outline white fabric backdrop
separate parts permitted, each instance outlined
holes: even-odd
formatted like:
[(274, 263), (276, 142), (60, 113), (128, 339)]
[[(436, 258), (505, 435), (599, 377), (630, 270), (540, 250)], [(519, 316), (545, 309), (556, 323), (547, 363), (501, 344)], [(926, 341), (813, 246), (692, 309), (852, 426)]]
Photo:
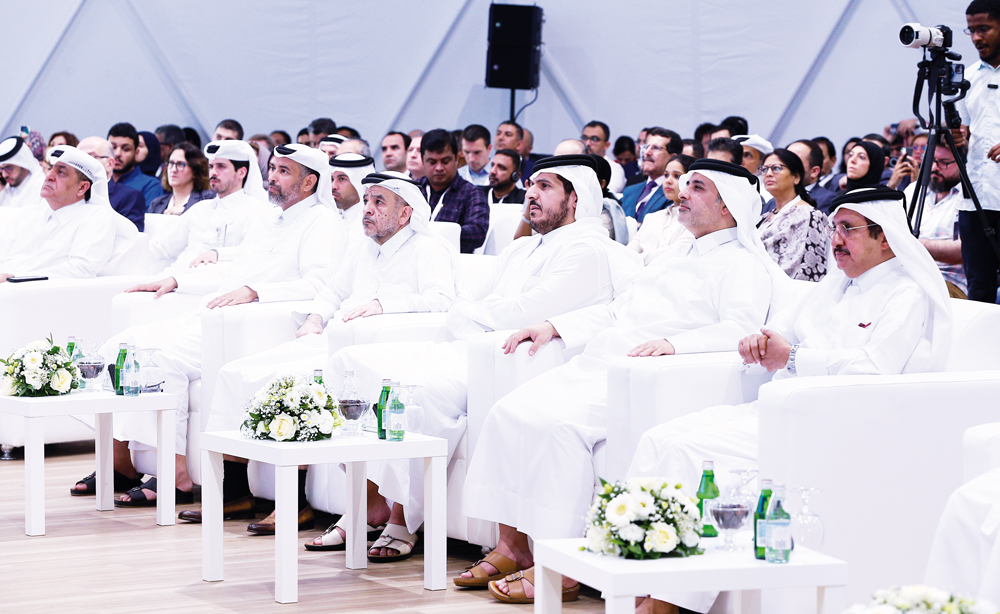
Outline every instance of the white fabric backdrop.
[[(129, 121), (144, 131), (165, 123), (193, 126), (207, 135), (222, 118), (236, 117), (250, 134), (282, 129), (293, 135), (311, 119), (324, 115), (357, 129), (376, 147), (385, 131), (461, 127), (476, 121), (492, 129), (508, 115), (509, 92), (484, 87), (488, 0), (370, 0), (366, 2), (193, 0), (5, 0), (0, 28), (0, 53), (5, 60), (0, 91), (0, 125), (7, 136), (26, 123), (46, 136), (64, 128), (82, 137), (105, 132), (116, 121)], [(610, 4), (596, 0), (539, 1), (545, 12), (543, 66), (538, 99), (518, 120), (535, 133), (537, 152), (550, 152), (560, 139), (578, 136), (583, 123), (595, 118), (608, 122), (614, 135), (635, 135), (642, 126), (660, 124), (689, 137), (696, 125), (735, 113), (747, 117), (751, 130), (779, 143), (826, 134), (838, 144), (909, 115), (919, 51), (903, 48), (896, 37), (903, 22), (946, 23), (956, 31), (954, 48), (969, 66), (978, 59), (964, 28), (966, 0), (773, 0), (751, 3), (721, 0), (649, 0)], [(533, 93), (517, 92), (519, 108)]]

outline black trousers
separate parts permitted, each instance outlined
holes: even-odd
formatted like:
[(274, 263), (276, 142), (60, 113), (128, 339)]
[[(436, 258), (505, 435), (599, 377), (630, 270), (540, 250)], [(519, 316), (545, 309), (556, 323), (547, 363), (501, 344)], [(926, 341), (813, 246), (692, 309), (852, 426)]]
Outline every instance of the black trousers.
[[(962, 243), (962, 253), (968, 285), (968, 299), (990, 303), (997, 303), (998, 275), (1000, 264), (993, 249), (989, 243), (991, 239), (985, 234), (979, 213), (975, 211), (959, 211), (959, 232)], [(984, 211), (991, 228), (1000, 236), (1000, 211)]]

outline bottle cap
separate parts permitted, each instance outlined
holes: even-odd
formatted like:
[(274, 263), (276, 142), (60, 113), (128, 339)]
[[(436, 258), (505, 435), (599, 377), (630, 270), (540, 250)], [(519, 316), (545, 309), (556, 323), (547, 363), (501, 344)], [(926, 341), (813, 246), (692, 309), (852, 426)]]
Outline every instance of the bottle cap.
[(383, 387), (386, 386), (390, 386), (392, 382), (391, 379), (386, 378), (382, 380)]
[(322, 375), (323, 371), (322, 369), (315, 369), (314, 371), (314, 375)]
[(119, 349), (126, 349), (128, 348), (128, 344), (126, 343), (120, 343), (119, 345)]
[(713, 461), (705, 460), (707, 461), (703, 461), (703, 471), (710, 470), (714, 471), (714, 463)]
[(761, 486), (762, 490), (768, 490), (772, 488), (772, 480), (770, 479), (762, 479), (761, 482)]

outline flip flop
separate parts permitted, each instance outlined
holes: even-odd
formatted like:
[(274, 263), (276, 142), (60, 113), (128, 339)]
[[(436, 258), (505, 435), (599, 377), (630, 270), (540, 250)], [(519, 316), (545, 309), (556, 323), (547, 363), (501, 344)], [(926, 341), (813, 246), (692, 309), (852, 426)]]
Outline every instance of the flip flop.
[[(115, 500), (115, 506), (120, 507), (152, 507), (156, 506), (156, 499), (148, 499), (142, 489), (157, 492), (156, 478), (152, 477), (144, 483), (129, 490), (125, 494), (130, 495), (130, 501), (125, 501), (118, 499)], [(175, 490), (175, 504), (186, 504), (193, 503), (195, 493)]]
[[(71, 496), (92, 496), (96, 495), (96, 471), (86, 477), (78, 481), (70, 490)], [(118, 471), (114, 471), (114, 492), (125, 492), (132, 488), (141, 484), (141, 479), (137, 478), (129, 478)], [(83, 490), (76, 489), (75, 485), (83, 484), (87, 487)]]
[[(504, 594), (498, 587), (496, 581), (492, 581), (487, 585), (492, 596), (501, 602), (515, 604), (534, 604), (534, 598), (526, 596), (524, 585), (524, 581), (534, 585), (533, 567), (526, 570), (520, 571), (505, 577), (508, 588), (508, 594)], [(569, 602), (579, 600), (580, 585), (578, 581), (573, 587), (562, 589), (562, 602)]]
[[(487, 556), (470, 566), (467, 570), (472, 572), (473, 578), (464, 578), (460, 576), (453, 579), (456, 586), (467, 588), (486, 588), (490, 582), (502, 579), (508, 575), (521, 570), (514, 561), (496, 551), (492, 551)], [(499, 571), (495, 574), (489, 575), (481, 565), (484, 562), (489, 563)]]
[[(368, 561), (375, 563), (389, 563), (409, 559), (413, 554), (417, 539), (417, 534), (409, 534), (405, 526), (388, 524), (385, 529), (369, 550)], [(400, 554), (394, 555), (371, 554), (370, 550), (385, 548), (396, 550)]]
[[(336, 551), (345, 550), (346, 544), (338, 532), (334, 529), (338, 527), (344, 529), (346, 534), (346, 517), (342, 516), (335, 524), (331, 524), (324, 532), (321, 536), (321, 544), (315, 544), (311, 541), (304, 544), (305, 549), (311, 551)], [(379, 527), (374, 527), (366, 524), (367, 542), (371, 542), (377, 539), (385, 528), (385, 524)]]

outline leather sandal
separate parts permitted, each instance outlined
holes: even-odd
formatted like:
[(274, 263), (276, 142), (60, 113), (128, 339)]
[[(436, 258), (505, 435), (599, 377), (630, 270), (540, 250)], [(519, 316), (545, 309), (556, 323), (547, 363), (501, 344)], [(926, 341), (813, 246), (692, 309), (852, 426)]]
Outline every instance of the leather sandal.
[[(487, 585), (492, 596), (501, 602), (515, 604), (534, 604), (534, 597), (526, 597), (524, 582), (528, 582), (534, 587), (534, 569), (530, 569), (519, 571), (504, 578), (507, 582), (508, 594), (504, 594), (498, 587), (496, 581), (492, 581)], [(562, 602), (569, 602), (579, 600), (580, 585), (578, 581), (573, 587), (562, 589)]]
[[(272, 511), (267, 517), (260, 521), (251, 523), (247, 527), (247, 531), (254, 534), (261, 535), (275, 535), (275, 526), (276, 511)], [(298, 531), (314, 528), (315, 523), (314, 511), (308, 503), (298, 513)]]
[[(466, 571), (471, 571), (473, 578), (455, 577), (454, 582), (456, 586), (467, 588), (486, 588), (490, 582), (502, 579), (506, 576), (520, 570), (514, 561), (496, 551), (492, 551), (487, 556), (470, 566)], [(499, 571), (495, 574), (489, 575), (481, 565), (484, 562), (489, 563)]]
[[(375, 563), (389, 563), (407, 559), (412, 556), (418, 539), (416, 534), (409, 534), (405, 526), (391, 524), (387, 524), (386, 528), (370, 548), (367, 556), (369, 561)], [(394, 555), (388, 555), (372, 554), (370, 551), (383, 548), (395, 550), (400, 554)]]
[[(115, 506), (120, 507), (152, 507), (156, 506), (156, 499), (148, 499), (143, 491), (145, 489), (153, 492), (157, 492), (157, 487), (156, 478), (152, 477), (144, 483), (129, 490), (125, 494), (129, 495), (130, 500), (126, 501), (119, 499), (115, 499)], [(193, 503), (195, 493), (175, 490), (175, 504), (184, 504)]]
[[(70, 491), (72, 496), (96, 496), (96, 471), (86, 477), (78, 481)], [(141, 479), (137, 478), (130, 478), (115, 470), (113, 474), (114, 480), (114, 492), (125, 492), (141, 484)], [(74, 488), (81, 483), (87, 487), (82, 490)]]
[[(336, 551), (345, 550), (346, 546), (346, 542), (335, 529), (339, 527), (346, 532), (346, 516), (342, 516), (336, 523), (330, 525), (321, 536), (321, 544), (316, 544), (312, 541), (308, 542), (304, 544), (305, 549), (311, 551)], [(386, 525), (375, 527), (366, 524), (367, 541), (371, 542), (379, 538)]]
[[(244, 519), (250, 519), (255, 518), (255, 501), (252, 494), (224, 504), (223, 509), (223, 520)], [(178, 519), (193, 523), (202, 523), (202, 511), (200, 510), (183, 510), (178, 515)]]

